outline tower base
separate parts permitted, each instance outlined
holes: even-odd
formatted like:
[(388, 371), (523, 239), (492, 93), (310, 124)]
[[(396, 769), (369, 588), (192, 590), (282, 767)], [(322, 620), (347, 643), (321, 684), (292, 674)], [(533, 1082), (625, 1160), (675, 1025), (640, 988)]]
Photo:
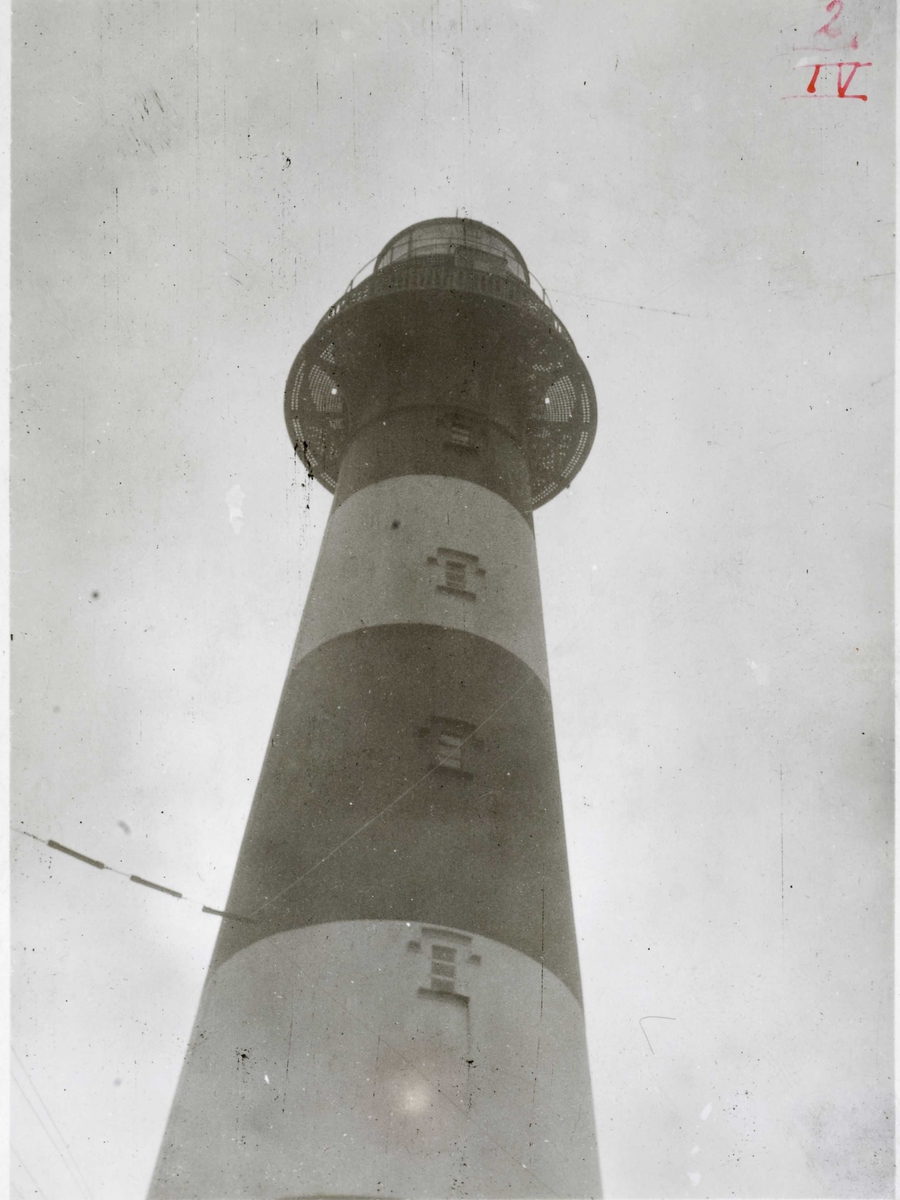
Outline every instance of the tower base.
[(151, 1200), (293, 1200), (315, 1197), (344, 1198), (556, 1197), (599, 1198), (593, 1114), (581, 1007), (567, 986), (527, 955), (480, 935), (398, 921), (348, 921), (291, 930), (259, 940), (227, 959), (208, 980), (150, 1194)]

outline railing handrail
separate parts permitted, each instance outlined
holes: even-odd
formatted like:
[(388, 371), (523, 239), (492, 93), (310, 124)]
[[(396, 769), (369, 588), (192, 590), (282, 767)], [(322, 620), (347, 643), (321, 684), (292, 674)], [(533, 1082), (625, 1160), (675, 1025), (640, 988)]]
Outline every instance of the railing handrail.
[[(342, 296), (328, 310), (320, 322), (319, 327), (347, 308), (373, 295), (408, 289), (454, 287), (460, 290), (499, 295), (520, 307), (549, 319), (554, 330), (572, 344), (571, 336), (554, 312), (544, 287), (532, 276), (541, 288), (541, 297), (534, 287), (512, 275), (480, 271), (476, 268), (448, 262), (446, 255), (409, 258), (374, 271), (357, 283), (359, 272), (353, 278)], [(399, 289), (395, 283), (402, 277), (404, 282)], [(372, 264), (372, 259), (360, 271)]]
[[(546, 288), (532, 271), (528, 269), (528, 281), (521, 280), (511, 272), (502, 277), (511, 279), (517, 284), (526, 287), (536, 295), (540, 295), (542, 303), (553, 312), (553, 306)], [(343, 293), (345, 295), (376, 273), (374, 266), (380, 256), (376, 254), (369, 260), (352, 276)], [(411, 255), (398, 262), (387, 264), (379, 269), (378, 273), (395, 268), (411, 267), (429, 259), (447, 259), (447, 255), (435, 254), (433, 255)], [(463, 269), (477, 270), (477, 268), (465, 267)], [(367, 275), (362, 275), (370, 268)]]
[(376, 254), (361, 267), (353, 276), (345, 289), (344, 294), (352, 290), (358, 281), (362, 281), (360, 278), (365, 270), (374, 264), (379, 256)]

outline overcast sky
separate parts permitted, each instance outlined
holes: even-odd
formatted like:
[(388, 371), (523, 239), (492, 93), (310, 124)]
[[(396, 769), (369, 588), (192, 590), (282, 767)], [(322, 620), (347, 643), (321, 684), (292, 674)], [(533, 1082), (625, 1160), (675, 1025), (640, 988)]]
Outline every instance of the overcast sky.
[[(894, 38), (891, 6), (847, 0), (833, 28), (823, 0), (664, 3), (660, 0), (328, 0), (26, 0), (14, 20), (13, 407), (14, 826), (185, 893), (181, 902), (14, 835), (14, 1187), (21, 1198), (137, 1200), (148, 1186), (218, 924), (199, 907), (223, 904), (331, 499), (293, 458), (281, 413), (284, 381), (295, 352), (354, 273), (403, 225), (456, 211), (496, 226), (518, 245), (586, 359), (597, 390), (600, 425), (591, 457), (572, 487), (535, 515), (604, 1186), (608, 1197), (838, 1197), (886, 1195), (892, 1173), (891, 484)], [(822, 69), (814, 96), (805, 90), (824, 44), (829, 60), (867, 61), (838, 98), (836, 67)]]

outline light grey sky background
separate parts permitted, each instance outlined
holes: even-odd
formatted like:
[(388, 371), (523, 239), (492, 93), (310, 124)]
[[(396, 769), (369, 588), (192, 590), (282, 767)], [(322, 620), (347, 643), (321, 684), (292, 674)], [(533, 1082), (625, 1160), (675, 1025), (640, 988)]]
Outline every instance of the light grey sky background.
[(13, 835), (14, 1076), (13, 1195), (49, 1200), (142, 1198), (150, 1177), (217, 928), (198, 904), (223, 905), (331, 498), (293, 459), (280, 408), (291, 358), (353, 274), (403, 225), (456, 211), (496, 226), (519, 246), (587, 360), (598, 393), (599, 429), (591, 459), (569, 490), (537, 513), (536, 522), (604, 1186), (609, 1197), (838, 1197), (886, 1195), (892, 1180), (891, 521), (892, 517), (894, 34), (891, 6), (845, 0), (831, 57), (868, 62), (838, 99), (834, 67), (807, 93), (825, 0), (663, 3), (659, 0), (329, 0), (26, 0), (13, 21), (13, 825), (189, 895), (178, 902)]

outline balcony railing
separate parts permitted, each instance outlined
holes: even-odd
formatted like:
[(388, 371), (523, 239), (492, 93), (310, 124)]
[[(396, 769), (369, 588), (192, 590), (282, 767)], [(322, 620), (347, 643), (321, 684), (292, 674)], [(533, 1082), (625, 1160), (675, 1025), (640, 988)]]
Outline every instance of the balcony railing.
[(545, 289), (532, 274), (532, 287), (509, 274), (483, 271), (455, 263), (446, 256), (414, 258), (373, 271), (374, 258), (353, 277), (341, 298), (331, 306), (316, 328), (321, 328), (341, 312), (374, 296), (414, 290), (435, 289), (460, 291), (492, 296), (530, 312), (548, 322), (553, 329), (573, 345), (570, 335), (554, 313)]

